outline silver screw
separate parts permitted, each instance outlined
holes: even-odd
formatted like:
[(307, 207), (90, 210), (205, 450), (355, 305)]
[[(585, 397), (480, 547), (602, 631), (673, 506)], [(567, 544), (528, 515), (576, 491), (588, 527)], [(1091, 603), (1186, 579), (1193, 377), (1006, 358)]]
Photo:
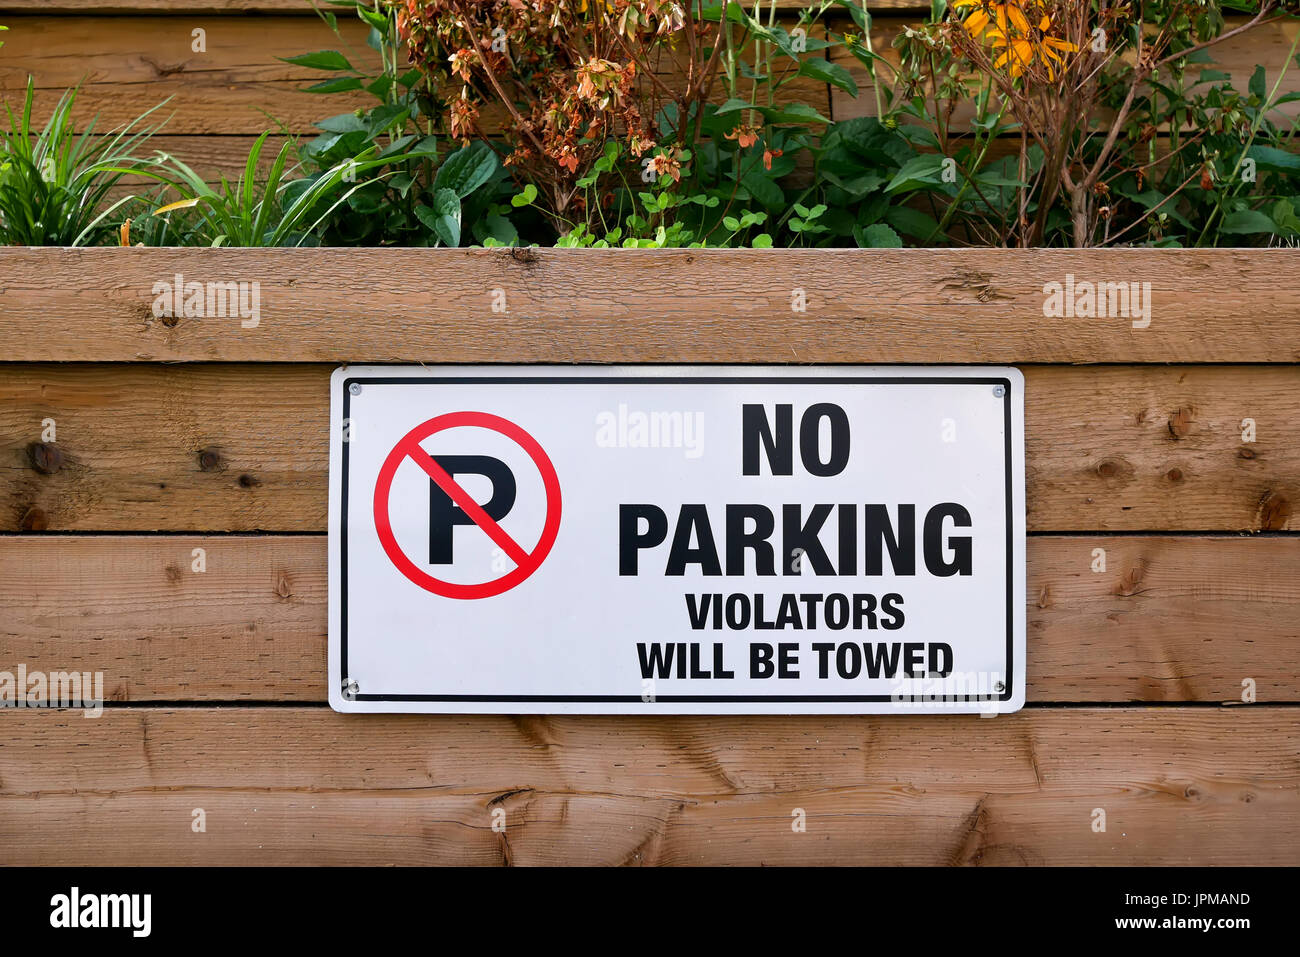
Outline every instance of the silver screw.
[(1002, 398), (1005, 394), (1005, 390), (1004, 386), (1000, 385), (995, 385), (993, 388), (993, 393), (996, 398)]
[(350, 700), (355, 700), (359, 692), (359, 687), (358, 682), (354, 679), (345, 679), (342, 683), (342, 692), (345, 699)]
[(1005, 692), (1006, 688), (1005, 684), (1000, 681), (995, 683), (994, 687), (994, 691), (1000, 694)]
[(361, 394), (362, 388), (361, 383), (354, 382), (349, 385), (349, 393), (354, 396)]

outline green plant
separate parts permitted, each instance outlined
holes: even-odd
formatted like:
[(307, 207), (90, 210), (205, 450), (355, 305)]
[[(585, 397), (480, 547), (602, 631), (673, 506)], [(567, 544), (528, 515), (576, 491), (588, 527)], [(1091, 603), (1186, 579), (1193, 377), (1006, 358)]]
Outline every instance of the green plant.
[[(1188, 68), (1174, 73), (1168, 82), (1153, 86), (1149, 99), (1134, 110), (1118, 151), (1124, 163), (1106, 185), (1118, 222), (1130, 221), (1130, 235), (1161, 245), (1229, 245), (1298, 237), (1295, 209), (1300, 203), (1300, 158), (1292, 148), (1298, 124), (1278, 108), (1300, 99), (1300, 94), (1279, 93), (1287, 73), (1295, 68), (1298, 34), (1271, 85), (1263, 65), (1256, 67), (1244, 90), (1237, 90), (1228, 77), (1189, 57)], [(1164, 119), (1171, 130), (1166, 140), (1145, 133)], [(1193, 77), (1192, 62), (1200, 68)]]
[(233, 185), (223, 175), (216, 189), (209, 185), (202, 176), (176, 157), (166, 157), (162, 169), (152, 177), (175, 188), (184, 198), (153, 211), (154, 218), (180, 210), (190, 210), (193, 220), (182, 232), (190, 244), (218, 246), (273, 246), (318, 245), (316, 233), (324, 216), (365, 183), (348, 186), (361, 174), (385, 165), (389, 157), (363, 154), (340, 162), (312, 179), (287, 179), (292, 142), (285, 142), (276, 155), (264, 180), (259, 181), (257, 172), (268, 133), (262, 133), (251, 148), (242, 174)]
[(10, 129), (0, 132), (0, 242), (10, 245), (75, 246), (96, 244), (106, 238), (113, 229), (108, 217), (133, 199), (124, 195), (109, 203), (111, 193), (128, 174), (145, 174), (159, 167), (159, 160), (140, 157), (139, 150), (163, 124), (143, 128), (141, 124), (158, 106), (117, 130), (97, 135), (95, 118), (78, 134), (71, 118), (78, 90), (68, 90), (61, 96), (45, 125), (37, 131), (32, 124), (34, 82), (29, 76), (22, 111), (17, 116), (6, 103)]
[[(585, 241), (620, 231), (619, 241), (745, 242), (722, 224), (725, 216), (739, 222), (746, 211), (772, 214), (788, 205), (783, 183), (827, 117), (790, 96), (797, 80), (831, 83), (856, 92), (849, 71), (821, 56), (832, 44), (808, 33), (830, 2), (802, 11), (791, 31), (775, 24), (775, 0), (756, 4), (752, 14), (735, 2), (640, 0), (583, 3), (543, 0), (527, 5), (504, 1), (430, 0), (399, 9), (399, 23), (413, 59), (437, 89), (447, 91), (447, 124), (453, 135), (487, 137), (479, 117), (490, 107), (505, 111), (504, 137), (510, 148), (506, 161), (519, 187), (534, 186), (539, 196), (528, 208), (540, 210), (556, 234), (577, 233)], [(664, 198), (647, 208), (640, 195), (646, 190)], [(709, 102), (715, 91), (725, 102)]]
[[(695, 158), (692, 169), (683, 171), (681, 191), (720, 200), (719, 206), (683, 206), (681, 213), (704, 243), (817, 246), (853, 244), (855, 236), (888, 214), (917, 228), (904, 205), (921, 184), (894, 182), (896, 173), (918, 153), (903, 135), (873, 119), (832, 123), (811, 105), (792, 98), (797, 81), (823, 83), (856, 97), (858, 85), (847, 69), (830, 58), (849, 39), (831, 33), (824, 39), (812, 35), (813, 28), (835, 4), (829, 1), (805, 7), (788, 29), (776, 23), (776, 4), (770, 0), (747, 11), (735, 1), (707, 6), (702, 16), (720, 22), (722, 104), (701, 106), (695, 140), (688, 145)], [(892, 228), (882, 225), (870, 234), (881, 241)], [(888, 186), (890, 202), (879, 202)]]
[[(860, 42), (849, 48), (878, 75), (883, 116), (922, 150), (909, 171), (919, 174), (924, 187), (917, 198), (930, 207), (933, 230), (913, 237), (923, 245), (938, 241), (1003, 245), (1099, 245), (1118, 242), (1185, 243), (1238, 242), (1248, 229), (1264, 229), (1271, 220), (1262, 205), (1287, 218), (1283, 199), (1297, 189), (1280, 181), (1291, 161), (1272, 152), (1249, 156), (1256, 143), (1275, 150), (1284, 133), (1265, 117), (1288, 97), (1265, 93), (1262, 67), (1245, 94), (1234, 90), (1226, 75), (1205, 69), (1212, 46), (1295, 9), (1293, 0), (1231, 4), (1208, 0), (1155, 0), (1143, 4), (1050, 0), (957, 0), (952, 5), (936, 0), (929, 22), (899, 36), (897, 67)], [(1237, 176), (1244, 161), (1263, 159), (1273, 176), (1263, 190)], [(1223, 11), (1246, 8), (1247, 20), (1228, 24)], [(853, 16), (868, 37), (870, 15), (861, 9)], [(974, 116), (957, 127), (952, 117), (973, 107)]]
[[(651, 126), (663, 103), (678, 106), (678, 140), (695, 104), (706, 97), (711, 75), (705, 50), (709, 27), (695, 17), (695, 2), (684, 6), (665, 0), (633, 0), (629, 2), (548, 0), (520, 3), (509, 0), (430, 0), (398, 7), (398, 21), (412, 58), (436, 88), (460, 91), (448, 101), (447, 124), (452, 134), (462, 140), (486, 135), (479, 121), (483, 110), (493, 105), (509, 114), (503, 133), (510, 148), (507, 162), (521, 178), (539, 189), (538, 207), (550, 217), (557, 231), (594, 222), (596, 211), (584, 201), (576, 182), (589, 178), (608, 141), (622, 144), (634, 162), (656, 144)], [(655, 73), (675, 62), (681, 82), (669, 83)]]
[[(323, 94), (366, 92), (375, 102), (367, 107), (329, 117), (316, 124), (322, 133), (301, 147), (298, 153), (309, 181), (327, 175), (330, 169), (364, 152), (387, 160), (368, 181), (323, 212), (318, 233), (323, 245), (459, 245), (462, 240), (461, 222), (470, 222), (475, 241), (517, 242), (518, 236), (506, 212), (492, 201), (503, 196), (505, 175), (493, 151), (485, 147), (449, 153), (439, 165), (440, 117), (435, 87), (420, 71), (400, 66), (406, 50), (398, 35), (395, 8), (380, 1), (333, 0), (333, 6), (350, 9), (367, 27), (367, 44), (371, 55), (324, 50), (285, 59), (289, 62), (336, 74), (307, 90)], [(343, 46), (343, 37), (334, 11), (317, 10)], [(370, 71), (359, 65), (377, 57), (379, 69)]]
[[(474, 143), (448, 155), (439, 166), (429, 190), (429, 203), (416, 206), (415, 213), (445, 246), (460, 246), (463, 214), (461, 203), (491, 180), (500, 168), (496, 155), (486, 144)], [(492, 237), (503, 242), (509, 238), (506, 228), (499, 228)]]

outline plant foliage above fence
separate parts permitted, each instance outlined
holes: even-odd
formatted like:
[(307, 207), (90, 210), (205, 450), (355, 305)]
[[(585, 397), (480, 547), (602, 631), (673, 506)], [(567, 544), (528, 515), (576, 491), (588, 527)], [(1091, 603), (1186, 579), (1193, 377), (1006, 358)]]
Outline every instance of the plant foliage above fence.
[[(11, 242), (207, 245), (921, 246), (934, 245), (1093, 246), (1118, 244), (1200, 246), (1292, 243), (1300, 234), (1300, 157), (1294, 148), (1298, 0), (1239, 3), (1197, 0), (1099, 6), (1080, 0), (935, 0), (929, 12), (877, 20), (865, 3), (827, 0), (795, 10), (708, 0), (609, 3), (347, 0), (323, 9), (318, 52), (278, 51), (282, 61), (321, 78), (305, 87), (321, 102), (314, 139), (289, 137), (270, 163), (256, 143), (237, 183), (207, 183), (191, 157), (154, 153), (144, 141), (106, 170), (87, 170), (88, 183), (34, 180), (28, 167), (60, 166), (78, 141), (64, 109), (43, 130), (24, 127), (16, 111), (0, 157), (0, 240)], [(43, 202), (85, 205), (78, 218), (96, 228), (40, 232), (25, 224)], [(1287, 41), (1262, 60), (1219, 64), (1219, 51), (1288, 24)], [(452, 187), (441, 167), (464, 164), (471, 144), (481, 172)], [(111, 190), (126, 171), (146, 174), (131, 198)], [(30, 43), (19, 20), (0, 62)]]

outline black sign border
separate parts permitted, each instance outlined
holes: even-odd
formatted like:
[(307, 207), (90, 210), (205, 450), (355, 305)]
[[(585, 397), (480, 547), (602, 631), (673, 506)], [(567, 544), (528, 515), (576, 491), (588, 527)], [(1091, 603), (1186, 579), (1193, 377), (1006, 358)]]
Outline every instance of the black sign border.
[[(345, 376), (342, 382), (342, 427), (346, 427), (350, 419), (351, 385), (433, 384), (440, 385), (469, 383), (494, 385), (565, 384), (696, 384), (713, 385), (739, 383), (765, 385), (789, 383), (835, 385), (877, 384), (892, 385), (911, 384), (920, 385), (951, 384), (1003, 386), (1006, 543), (1006, 689), (999, 695), (702, 695), (655, 695), (649, 703), (881, 703), (895, 701), (1009, 701), (1013, 695), (1014, 631), (1013, 470), (1012, 383), (1007, 377), (948, 376), (489, 376), (461, 376)], [(359, 693), (348, 700), (381, 702), (548, 703), (629, 703), (646, 701), (641, 695), (428, 695)], [(342, 478), (340, 508), (340, 675), (348, 678), (347, 629), (347, 535), (349, 459), (350, 443), (342, 442)]]

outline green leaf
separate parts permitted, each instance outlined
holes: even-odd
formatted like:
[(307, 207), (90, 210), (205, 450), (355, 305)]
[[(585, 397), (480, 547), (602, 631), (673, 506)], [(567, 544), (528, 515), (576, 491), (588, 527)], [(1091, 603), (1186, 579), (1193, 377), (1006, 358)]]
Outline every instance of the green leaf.
[(404, 106), (384, 104), (377, 106), (364, 115), (366, 127), (372, 136), (376, 136), (392, 131), (395, 135), (404, 132), (407, 120), (410, 114), (410, 108)]
[(752, 104), (746, 100), (738, 98), (730, 98), (717, 108), (716, 113), (720, 115), (728, 113), (752, 108)]
[(325, 94), (358, 90), (363, 88), (361, 79), (356, 77), (339, 77), (314, 84), (305, 88), (306, 92)]
[(762, 116), (769, 124), (780, 125), (830, 123), (828, 119), (807, 104), (793, 103), (780, 107), (759, 106), (738, 98), (730, 98), (716, 110), (716, 115), (724, 115), (745, 110), (751, 110)]
[(918, 154), (897, 131), (887, 129), (874, 117), (863, 117), (838, 122), (829, 128), (823, 140), (823, 146), (827, 151), (837, 146), (869, 162), (865, 164), (868, 168), (890, 165), (899, 167)]
[(771, 236), (767, 233), (760, 233), (753, 237), (751, 244), (753, 248), (772, 248), (773, 240)]
[(358, 5), (357, 12), (360, 17), (373, 28), (379, 31), (386, 31), (388, 27), (388, 22), (385, 16), (381, 14)]
[(829, 119), (807, 104), (797, 103), (792, 103), (779, 108), (767, 108), (761, 111), (770, 124), (781, 125), (799, 124), (830, 123)]
[(461, 213), (460, 198), (452, 189), (438, 189), (433, 198), (432, 207), (417, 206), (415, 212), (420, 221), (434, 232), (445, 245), (452, 247), (459, 247), (461, 226)]
[(904, 164), (885, 189), (886, 194), (892, 195), (901, 192), (909, 192), (928, 186), (936, 186), (941, 184), (942, 167), (944, 158), (941, 154), (923, 154), (915, 157)]
[(1262, 145), (1253, 145), (1246, 153), (1247, 158), (1254, 159), (1257, 169), (1292, 174), (1300, 173), (1300, 156), (1285, 150)]
[(1261, 65), (1257, 65), (1250, 79), (1248, 86), (1249, 91), (1252, 95), (1262, 99), (1265, 95), (1265, 68)]
[(381, 101), (386, 101), (389, 93), (394, 85), (394, 80), (389, 76), (384, 74), (365, 86), (366, 91)]
[(503, 246), (519, 246), (518, 232), (508, 219), (498, 214), (490, 214), (484, 218), (481, 228), (476, 226), (475, 230), (476, 234), (482, 232), (482, 241), (486, 244), (488, 240)]
[(994, 169), (982, 171), (974, 177), (975, 183), (983, 189), (998, 188), (1027, 188), (1027, 184), (1015, 177), (1003, 174)]
[(1279, 230), (1290, 236), (1300, 233), (1300, 218), (1296, 214), (1295, 204), (1291, 200), (1283, 198), (1278, 200), (1274, 205), (1271, 215)]
[(476, 142), (447, 156), (437, 171), (433, 186), (435, 190), (445, 189), (453, 191), (459, 198), (464, 198), (486, 182), (497, 168), (498, 160), (491, 147), (484, 143)]
[(898, 234), (890, 226), (880, 223), (875, 223), (864, 228), (855, 226), (852, 232), (860, 248), (900, 248), (903, 244)]
[(1195, 85), (1208, 82), (1218, 82), (1231, 79), (1231, 75), (1222, 71), (1210, 69), (1201, 70)]
[(784, 194), (780, 187), (761, 173), (752, 171), (742, 177), (741, 183), (760, 204), (769, 208), (780, 206), (784, 201)]
[(1257, 210), (1247, 209), (1229, 213), (1225, 216), (1221, 232), (1232, 234), (1249, 234), (1272, 233), (1278, 232), (1278, 227), (1271, 217)]
[(858, 95), (858, 86), (847, 69), (840, 65), (832, 63), (822, 58), (809, 58), (800, 64), (798, 75), (810, 78), (836, 86), (854, 96)]
[(923, 212), (904, 206), (893, 206), (888, 209), (884, 216), (885, 221), (901, 233), (912, 236), (917, 239), (923, 241), (930, 239), (938, 230), (938, 223), (933, 217)]
[(354, 113), (344, 113), (318, 121), (315, 125), (320, 129), (331, 132), (342, 133), (366, 130), (366, 125), (361, 118)]
[(313, 69), (332, 71), (350, 70), (354, 69), (348, 60), (339, 51), (329, 50), (324, 50), (292, 57), (285, 57), (277, 58), (284, 62)]
[(535, 201), (538, 195), (537, 187), (531, 183), (527, 183), (521, 192), (511, 197), (511, 205), (516, 208), (519, 208), (530, 205)]

